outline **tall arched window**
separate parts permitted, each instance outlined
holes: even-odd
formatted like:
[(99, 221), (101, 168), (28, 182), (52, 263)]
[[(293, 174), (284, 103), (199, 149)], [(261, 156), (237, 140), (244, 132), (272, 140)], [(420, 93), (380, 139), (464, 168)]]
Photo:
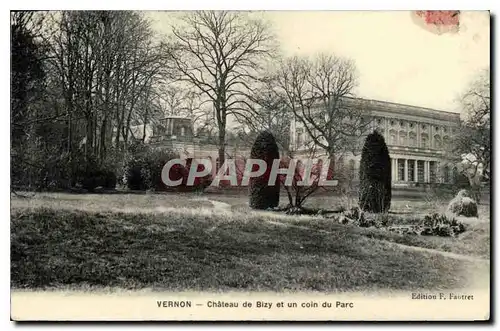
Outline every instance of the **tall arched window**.
[(409, 135), (409, 146), (416, 147), (417, 145), (417, 137), (415, 132), (410, 132)]
[(448, 136), (444, 136), (443, 139), (443, 146), (446, 148), (449, 144), (449, 138)]
[(406, 146), (407, 142), (407, 133), (403, 131), (400, 131), (399, 134), (399, 145), (404, 146)]
[(185, 135), (185, 128), (183, 125), (181, 128), (180, 135), (183, 136)]
[(421, 147), (423, 148), (427, 148), (429, 147), (428, 142), (428, 135), (424, 133), (424, 134), (421, 135)]
[(396, 131), (392, 130), (389, 133), (389, 140), (390, 144), (396, 144), (397, 140), (396, 133)]
[(442, 141), (440, 136), (439, 135), (435, 135), (434, 138), (434, 148), (438, 149), (442, 148)]

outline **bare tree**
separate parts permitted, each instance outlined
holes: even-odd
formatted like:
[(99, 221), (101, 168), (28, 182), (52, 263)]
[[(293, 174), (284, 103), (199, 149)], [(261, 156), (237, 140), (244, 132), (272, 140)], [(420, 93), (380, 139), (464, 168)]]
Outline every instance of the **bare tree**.
[[(280, 175), (279, 179), (287, 195), (289, 202), (288, 206), (290, 213), (299, 213), (303, 212), (303, 205), (309, 197), (321, 190), (330, 190), (335, 186), (326, 186), (323, 184), (323, 180), (332, 180), (334, 176), (332, 169), (329, 165), (324, 165), (323, 159), (320, 158), (316, 160), (316, 152), (313, 146), (307, 152), (307, 158), (303, 159), (295, 159), (290, 156), (281, 157), (280, 168), (288, 168), (291, 162), (295, 162), (295, 168), (292, 179), (288, 184), (286, 183), (288, 179), (286, 175)], [(302, 182), (306, 181), (305, 186)]]
[(215, 117), (218, 133), (219, 164), (223, 164), (225, 157), (226, 129), (229, 116), (238, 117), (247, 116), (247, 93), (252, 90), (252, 82), (256, 79), (263, 60), (273, 53), (274, 45), (274, 38), (265, 23), (246, 14), (233, 12), (200, 11), (189, 14), (183, 18), (181, 27), (173, 26), (173, 47), (172, 58), (177, 72), (176, 79), (194, 87), (213, 104), (213, 116)]
[(460, 169), (469, 179), (470, 184), (474, 189), (479, 188), (481, 180), (490, 180), (491, 148), (491, 132), (490, 113), (491, 109), (490, 90), (490, 72), (489, 68), (480, 72), (477, 76), (471, 83), (460, 99), (463, 111), (463, 121), (459, 131), (454, 137), (452, 146), (452, 152), (461, 155), (463, 159)]
[(369, 130), (371, 122), (370, 116), (352, 100), (357, 83), (357, 75), (354, 62), (334, 55), (320, 54), (312, 59), (296, 56), (282, 60), (273, 78), (275, 82), (275, 93), (285, 101), (288, 107), (293, 113), (296, 119), (305, 129), (313, 144), (323, 149), (330, 159), (334, 160), (335, 154), (349, 150), (354, 152), (359, 144), (359, 138)]
[(271, 132), (275, 138), (282, 155), (290, 155), (290, 127), (293, 114), (288, 108), (285, 101), (273, 91), (274, 85), (272, 80), (264, 80), (260, 85), (249, 97), (251, 101), (250, 106), (251, 117), (242, 117), (238, 119), (240, 136), (248, 142), (248, 147), (251, 147), (255, 139), (261, 131), (266, 131)]

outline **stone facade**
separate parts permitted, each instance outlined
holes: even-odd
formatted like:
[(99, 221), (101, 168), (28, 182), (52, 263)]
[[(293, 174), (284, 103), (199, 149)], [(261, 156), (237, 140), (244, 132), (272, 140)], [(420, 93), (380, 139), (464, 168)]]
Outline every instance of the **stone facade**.
[[(347, 99), (347, 102), (366, 111), (367, 117), (372, 118), (371, 129), (377, 130), (384, 136), (389, 149), (392, 165), (392, 182), (394, 187), (405, 187), (435, 183), (453, 183), (456, 173), (456, 165), (461, 159), (452, 156), (446, 151), (453, 136), (460, 127), (460, 114), (426, 108), (380, 101), (361, 99)], [(191, 119), (186, 117), (170, 116), (163, 119), (155, 125), (147, 127), (146, 141), (161, 148), (168, 148), (176, 151), (183, 157), (209, 158), (217, 159), (218, 155), (217, 145), (205, 143), (194, 135), (194, 127)], [(290, 127), (291, 143), (290, 149), (296, 151), (298, 156), (307, 149), (306, 147), (310, 140), (307, 133), (297, 120), (293, 120)], [(336, 161), (338, 166), (342, 166), (352, 173), (351, 177), (355, 182), (358, 176), (361, 153), (359, 152), (344, 154), (341, 159)], [(228, 144), (225, 149), (229, 156), (248, 156), (249, 151)], [(361, 137), (360, 144), (364, 141), (364, 137)]]
[[(349, 99), (347, 102), (366, 111), (367, 117), (372, 118), (371, 129), (376, 130), (384, 136), (389, 149), (392, 165), (392, 178), (393, 186), (413, 186), (428, 183), (453, 183), (456, 173), (456, 164), (460, 159), (450, 155), (447, 149), (452, 138), (459, 128), (460, 122), (460, 114), (413, 106), (380, 101), (361, 99)], [(291, 126), (291, 149), (297, 151), (299, 155), (306, 147), (309, 142), (305, 129), (295, 119)], [(359, 169), (360, 151), (343, 155), (338, 166), (344, 166), (352, 172), (352, 177), (357, 180)], [(359, 145), (362, 146), (363, 137)]]

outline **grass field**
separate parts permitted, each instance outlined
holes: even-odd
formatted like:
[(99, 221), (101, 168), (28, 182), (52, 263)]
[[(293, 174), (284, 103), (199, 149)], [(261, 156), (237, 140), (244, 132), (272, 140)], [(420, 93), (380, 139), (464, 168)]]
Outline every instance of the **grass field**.
[[(11, 287), (16, 288), (93, 288), (114, 287), (131, 289), (182, 290), (337, 291), (452, 289), (474, 286), (489, 279), (489, 263), (481, 260), (465, 260), (431, 252), (403, 249), (392, 243), (397, 243), (489, 259), (489, 222), (483, 219), (471, 224), (468, 231), (458, 238), (418, 237), (404, 236), (376, 229), (366, 229), (336, 224), (329, 219), (303, 216), (289, 216), (267, 212), (249, 212), (245, 197), (184, 194), (113, 195), (38, 194), (28, 199), (13, 198), (11, 213)], [(407, 202), (393, 202), (394, 210), (398, 205), (406, 206)]]

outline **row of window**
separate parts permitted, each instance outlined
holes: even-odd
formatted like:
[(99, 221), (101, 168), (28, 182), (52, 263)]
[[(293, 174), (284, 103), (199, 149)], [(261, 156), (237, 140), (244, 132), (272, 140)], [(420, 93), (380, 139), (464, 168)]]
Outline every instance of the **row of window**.
[(443, 137), (442, 139), (440, 135), (435, 135), (431, 145), (429, 142), (429, 137), (426, 133), (421, 134), (420, 145), (418, 145), (417, 137), (416, 133), (412, 132), (408, 133), (402, 131), (398, 133), (392, 130), (389, 133), (389, 144), (395, 145), (415, 147), (426, 148), (431, 148), (440, 149), (448, 144), (449, 140), (448, 136)]
[[(390, 126), (396, 126), (398, 123), (401, 128), (408, 128), (412, 129), (416, 127), (416, 123), (412, 122), (399, 121), (395, 120), (391, 120), (387, 122), (389, 122)], [(447, 133), (449, 129), (446, 127), (434, 126), (434, 132), (437, 132), (442, 131), (443, 133)], [(428, 124), (422, 123), (421, 122), (420, 127), (423, 130), (427, 130), (429, 126)], [(382, 119), (377, 117), (376, 122), (378, 125), (382, 124)], [(455, 128), (451, 129), (451, 132), (455, 132)]]
[[(418, 182), (422, 183), (427, 182), (424, 169), (426, 161), (418, 160), (415, 168), (415, 160), (409, 159), (407, 161), (407, 177), (405, 178), (405, 159), (399, 159), (397, 165), (396, 178), (393, 178), (394, 181), (399, 181)], [(457, 170), (446, 165), (441, 169), (442, 173), (442, 181), (445, 183), (449, 183), (454, 182), (457, 175)], [(429, 182), (433, 183), (437, 182), (437, 178), (438, 170), (436, 161), (429, 161)], [(349, 169), (354, 179), (357, 175), (357, 170), (355, 167), (355, 160), (349, 160)]]
[[(407, 168), (407, 177), (405, 180), (405, 160), (398, 160), (397, 169), (397, 176), (394, 180), (400, 181), (404, 181), (406, 180), (410, 182), (426, 182), (425, 176), (424, 165), (424, 161), (417, 161), (417, 166), (415, 170), (415, 164), (414, 160), (408, 160), (407, 163), (408, 167)], [(431, 161), (429, 164), (429, 176), (430, 182), (436, 182), (436, 162)]]
[(172, 128), (168, 128), (165, 126), (160, 124), (153, 127), (153, 135), (157, 136), (164, 135), (172, 135), (177, 134), (182, 137), (186, 136), (188, 134), (188, 130), (185, 126), (181, 126), (180, 128), (177, 127), (173, 128), (174, 133), (173, 131), (172, 133)]
[[(442, 138), (438, 135), (435, 135), (431, 145), (429, 142), (429, 138), (427, 134), (421, 134), (420, 144), (418, 144), (417, 137), (416, 133), (412, 132), (408, 134), (405, 132), (396, 132), (391, 130), (389, 133), (388, 143), (392, 145), (407, 146), (412, 147), (429, 148), (440, 149), (447, 145), (449, 141), (448, 135)], [(302, 132), (298, 132), (296, 140), (297, 146), (304, 146), (307, 141), (307, 133)]]
[[(414, 160), (409, 159), (407, 162), (407, 181), (412, 182), (425, 182), (424, 161), (418, 160), (417, 163), (417, 169), (415, 169), (415, 164)], [(441, 168), (442, 182), (445, 183), (450, 183), (455, 181), (458, 173), (456, 168), (446, 165)], [(437, 163), (434, 161), (429, 161), (429, 182), (433, 183), (437, 182), (437, 172), (438, 174)], [(394, 179), (400, 181), (405, 181), (405, 160), (398, 160), (398, 165), (397, 178)], [(415, 171), (417, 172), (415, 175)]]

